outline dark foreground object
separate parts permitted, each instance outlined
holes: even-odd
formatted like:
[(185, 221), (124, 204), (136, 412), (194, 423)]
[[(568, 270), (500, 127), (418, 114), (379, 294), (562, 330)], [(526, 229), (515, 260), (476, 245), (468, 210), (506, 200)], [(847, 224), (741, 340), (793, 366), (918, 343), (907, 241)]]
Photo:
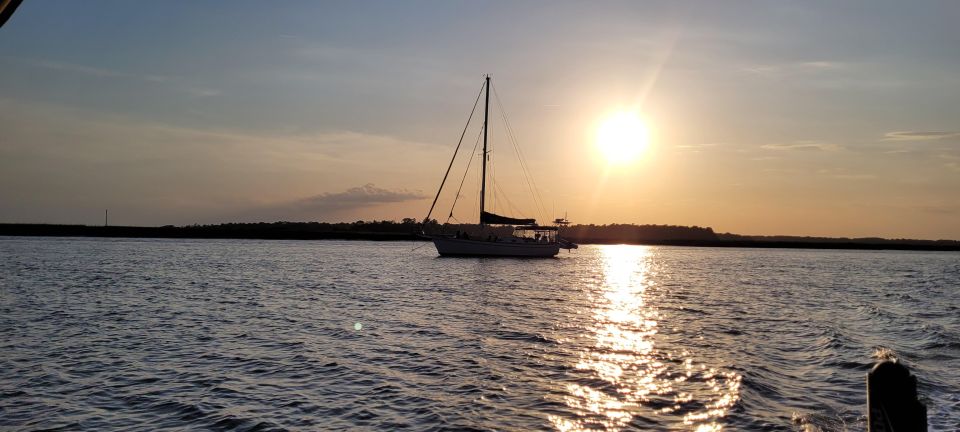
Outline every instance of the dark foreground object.
[(927, 431), (926, 407), (918, 399), (916, 377), (912, 376), (907, 368), (898, 362), (889, 360), (878, 363), (867, 375), (868, 432), (906, 431)]
[[(207, 239), (339, 240), (410, 241), (429, 241), (428, 237), (418, 236), (419, 227), (412, 223), (370, 222), (344, 223), (298, 223), (278, 222), (274, 223), (232, 223), (216, 225), (173, 226), (153, 227), (66, 225), (44, 224), (0, 224), (0, 236), (110, 237), (123, 238), (184, 238)], [(859, 241), (855, 239), (831, 239), (800, 241), (776, 239), (747, 239), (741, 236), (734, 238), (688, 238), (691, 228), (679, 227), (653, 227), (661, 229), (672, 229), (676, 237), (662, 232), (652, 233), (649, 237), (635, 234), (599, 238), (579, 233), (572, 228), (569, 232), (565, 230), (560, 233), (565, 239), (581, 244), (620, 244), (713, 247), (886, 250), (960, 251), (960, 241), (891, 240)], [(509, 230), (498, 234), (502, 237), (510, 235)], [(450, 232), (466, 225), (455, 225)]]
[(9, 19), (22, 2), (22, 0), (0, 0), (0, 27), (2, 27)]

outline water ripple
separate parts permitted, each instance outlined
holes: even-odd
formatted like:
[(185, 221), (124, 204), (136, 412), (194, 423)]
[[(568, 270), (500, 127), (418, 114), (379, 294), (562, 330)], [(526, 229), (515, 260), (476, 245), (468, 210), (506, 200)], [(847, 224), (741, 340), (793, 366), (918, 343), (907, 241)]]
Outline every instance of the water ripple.
[(431, 250), (404, 243), (0, 238), (0, 419), (0, 430), (168, 430), (201, 429), (252, 431), (356, 429), (473, 430), (623, 430), (854, 430), (864, 428), (865, 374), (877, 357), (898, 357), (917, 374), (933, 430), (950, 430), (960, 415), (960, 323), (956, 253), (717, 249), (591, 245), (552, 260), (440, 259)]

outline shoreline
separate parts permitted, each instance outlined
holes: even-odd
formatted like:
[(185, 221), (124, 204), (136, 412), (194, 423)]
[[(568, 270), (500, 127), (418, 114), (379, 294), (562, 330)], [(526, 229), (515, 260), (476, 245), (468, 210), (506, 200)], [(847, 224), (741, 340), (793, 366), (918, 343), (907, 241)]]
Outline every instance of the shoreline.
[[(369, 241), (428, 241), (415, 233), (347, 231), (327, 231), (285, 230), (273, 228), (234, 230), (219, 230), (202, 227), (142, 227), (30, 224), (0, 224), (0, 236), (25, 237), (63, 237), (205, 239), (295, 240), (346, 240)], [(611, 240), (606, 239), (572, 238), (579, 244), (618, 244), (664, 246), (733, 248), (806, 249), (867, 250), (950, 251), (960, 251), (960, 242), (945, 242), (941, 244), (891, 240), (878, 243), (838, 240), (830, 241), (796, 241), (774, 240), (728, 239), (646, 239), (639, 238)]]

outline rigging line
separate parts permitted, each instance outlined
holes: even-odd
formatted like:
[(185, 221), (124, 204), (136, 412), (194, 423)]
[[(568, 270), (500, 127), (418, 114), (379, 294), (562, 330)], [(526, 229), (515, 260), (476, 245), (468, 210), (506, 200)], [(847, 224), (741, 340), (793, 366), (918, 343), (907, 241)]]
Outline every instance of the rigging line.
[(509, 120), (505, 118), (505, 122), (507, 122), (511, 132), (513, 141), (513, 146), (524, 169), (527, 180), (534, 196), (536, 207), (540, 217), (546, 220), (546, 209), (542, 195), (533, 175), (528, 163), (523, 155), (518, 142), (512, 129), (512, 126), (509, 126)]
[[(475, 175), (475, 186), (474, 190), (477, 190), (479, 193), (475, 196), (475, 200), (473, 202), (473, 206), (470, 213), (473, 214), (478, 214), (478, 223), (481, 221), (479, 216), (481, 209), (482, 194), (484, 190), (484, 175), (482, 170), (478, 170), (478, 171)], [(480, 158), (484, 157), (483, 153), (477, 154)]]
[(499, 190), (501, 194), (507, 203), (510, 213), (508, 213), (512, 215), (516, 214), (517, 217), (523, 218), (524, 216), (523, 212), (510, 201), (509, 197), (503, 190), (500, 186), (499, 183), (494, 180), (493, 182), (495, 189)]
[[(493, 155), (493, 139), (489, 139), (487, 144), (486, 161), (487, 166), (486, 170), (488, 182), (495, 180), (495, 167)], [(488, 189), (489, 197), (485, 199), (487, 209), (485, 210), (496, 213), (496, 191), (492, 187)]]
[[(494, 152), (493, 150), (488, 150), (488, 179), (492, 182), (496, 181), (498, 171), (497, 166), (495, 162), (497, 158), (493, 158)], [(492, 212), (495, 213), (497, 212), (497, 207), (499, 203), (500, 195), (496, 194), (498, 193), (495, 187), (492, 191), (492, 200), (487, 200), (492, 202)], [(487, 147), (490, 147), (489, 143)]]
[(512, 144), (516, 153), (525, 177), (525, 180), (530, 191), (537, 211), (542, 218), (545, 214), (545, 208), (542, 197), (539, 193), (539, 188), (537, 188), (531, 172), (519, 148), (518, 141), (512, 127), (507, 118), (498, 94), (494, 87), (494, 93), (496, 101), (500, 107), (501, 115)]
[(426, 217), (425, 218), (423, 224), (425, 226), (429, 219), (440, 195), (451, 169), (464, 137), (474, 114), (480, 98), (483, 93), (483, 85), (477, 97), (477, 98), (468, 118), (468, 120), (461, 135), (460, 139), (446, 171), (440, 186)]
[(512, 143), (524, 170), (524, 173), (528, 182), (528, 187), (532, 189), (532, 192), (539, 215), (546, 220), (546, 208), (539, 188), (537, 185), (534, 177), (527, 161), (520, 149), (519, 142), (513, 129), (511, 124), (509, 123), (509, 119), (504, 116), (504, 121), (511, 136)]
[[(450, 217), (452, 217), (453, 211), (458, 200), (460, 196), (464, 182), (469, 172), (469, 169), (472, 163), (473, 157), (470, 157), (466, 168), (453, 202), (450, 209)], [(483, 127), (477, 137), (473, 150), (471, 151), (471, 155), (475, 154), (481, 137), (483, 132)]]
[(521, 166), (526, 181), (534, 202), (537, 211), (540, 217), (544, 217), (546, 213), (542, 197), (539, 193), (539, 188), (537, 187), (529, 168), (521, 152), (514, 131), (507, 118), (497, 91), (494, 87), (494, 95), (507, 131)]
[[(492, 182), (496, 181), (497, 172), (496, 159), (494, 156), (496, 153), (496, 139), (490, 139), (487, 144), (487, 151), (486, 160), (488, 173), (487, 178)], [(496, 215), (499, 197), (495, 188), (491, 188), (491, 199), (485, 201), (491, 203), (490, 208), (490, 211)]]
[[(497, 155), (498, 149), (495, 143), (492, 150), (489, 151), (489, 156), (488, 163), (491, 168), (490, 180), (495, 182), (499, 175), (501, 167), (497, 164)], [(505, 197), (501, 190), (499, 194), (494, 187), (494, 192), (495, 196), (493, 204), (494, 206), (494, 213), (499, 210), (502, 211), (503, 206), (499, 204), (499, 200)]]
[(430, 242), (423, 242), (423, 244), (412, 249), (408, 252), (413, 252), (418, 250), (432, 243)]

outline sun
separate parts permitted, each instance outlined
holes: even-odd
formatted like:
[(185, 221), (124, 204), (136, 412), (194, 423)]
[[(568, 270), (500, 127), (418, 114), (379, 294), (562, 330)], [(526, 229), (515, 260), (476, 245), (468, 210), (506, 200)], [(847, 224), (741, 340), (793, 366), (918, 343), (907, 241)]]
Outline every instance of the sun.
[(623, 111), (614, 114), (603, 121), (598, 127), (596, 137), (596, 145), (609, 164), (622, 164), (632, 162), (642, 155), (649, 146), (650, 134), (646, 122), (635, 112)]

